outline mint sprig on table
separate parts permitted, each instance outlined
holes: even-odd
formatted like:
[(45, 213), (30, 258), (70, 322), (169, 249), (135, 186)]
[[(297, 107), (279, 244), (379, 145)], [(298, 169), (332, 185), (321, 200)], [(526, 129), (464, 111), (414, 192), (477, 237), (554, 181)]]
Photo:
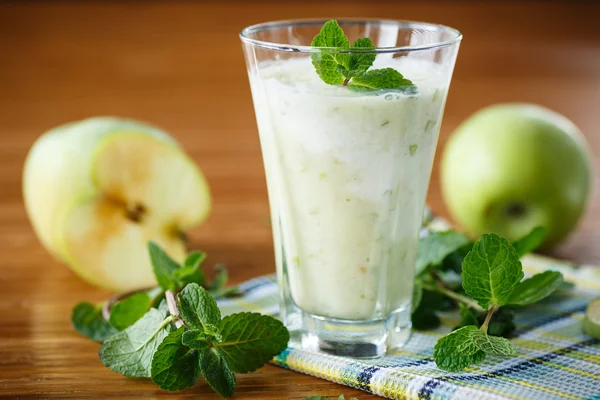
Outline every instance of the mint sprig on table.
[(311, 52), (311, 59), (317, 73), (325, 83), (332, 85), (340, 85), (347, 86), (352, 89), (361, 90), (399, 89), (411, 92), (416, 91), (416, 86), (399, 72), (392, 68), (369, 70), (376, 58), (376, 54), (371, 51), (376, 48), (370, 38), (359, 38), (351, 45), (343, 30), (335, 20), (330, 20), (323, 25), (319, 34), (315, 36), (311, 43), (312, 47), (322, 47), (319, 52)]
[(182, 265), (174, 261), (154, 243), (149, 243), (149, 251), (154, 271), (159, 287), (134, 293), (126, 293), (97, 306), (87, 303), (80, 303), (73, 309), (72, 324), (77, 331), (94, 340), (103, 342), (99, 352), (100, 360), (113, 371), (132, 377), (151, 378), (160, 388), (171, 391), (183, 390), (194, 385), (202, 375), (208, 384), (223, 397), (232, 397), (236, 387), (235, 373), (248, 373), (258, 369), (286, 348), (289, 340), (289, 332), (281, 322), (267, 315), (246, 312), (229, 315), (223, 318), (213, 296), (236, 295), (237, 289), (223, 289), (228, 277), (225, 268), (219, 265), (215, 281), (208, 282), (199, 268), (206, 255), (201, 252), (191, 252)]
[(444, 370), (454, 372), (462, 371), (469, 366), (484, 361), (487, 355), (492, 354), (507, 356), (515, 353), (514, 347), (507, 338), (516, 329), (513, 321), (515, 308), (532, 304), (547, 297), (562, 284), (563, 278), (559, 272), (547, 271), (523, 280), (524, 276), (520, 256), (535, 249), (543, 240), (545, 232), (542, 228), (536, 228), (528, 235), (512, 244), (504, 238), (493, 233), (482, 235), (479, 241), (472, 243), (463, 235), (455, 231), (435, 232), (421, 239), (418, 251), (416, 289), (422, 292), (414, 297), (421, 301), (413, 307), (413, 325), (418, 329), (433, 329), (441, 323), (436, 313), (458, 307), (461, 319), (458, 329), (439, 339), (434, 349), (434, 356), (437, 366)]

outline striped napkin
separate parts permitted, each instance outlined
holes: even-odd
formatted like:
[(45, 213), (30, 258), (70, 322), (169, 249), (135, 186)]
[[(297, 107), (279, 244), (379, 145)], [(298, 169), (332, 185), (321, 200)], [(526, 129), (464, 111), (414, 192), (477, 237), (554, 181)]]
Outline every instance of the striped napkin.
[[(458, 315), (450, 313), (442, 316), (442, 326), (435, 331), (414, 331), (410, 341), (403, 348), (376, 360), (359, 360), (288, 348), (271, 362), (279, 366), (363, 390), (367, 392), (394, 399), (600, 399), (600, 341), (585, 335), (582, 330), (582, 321), (587, 303), (594, 297), (600, 295), (600, 269), (593, 266), (581, 266), (536, 255), (529, 255), (521, 258), (526, 276), (549, 269), (562, 272), (566, 280), (575, 284), (572, 289), (556, 293), (543, 301), (518, 312), (516, 320), (517, 330), (513, 339), (517, 354), (512, 357), (488, 356), (484, 362), (458, 374), (438, 370), (432, 357), (434, 345), (439, 337), (449, 332), (459, 321)], [(253, 279), (241, 285), (244, 297), (218, 300), (223, 314), (245, 311), (254, 311), (273, 315), (278, 313), (279, 294), (275, 276), (266, 276)], [(429, 216), (425, 219), (424, 230), (443, 230), (449, 227), (443, 220)]]

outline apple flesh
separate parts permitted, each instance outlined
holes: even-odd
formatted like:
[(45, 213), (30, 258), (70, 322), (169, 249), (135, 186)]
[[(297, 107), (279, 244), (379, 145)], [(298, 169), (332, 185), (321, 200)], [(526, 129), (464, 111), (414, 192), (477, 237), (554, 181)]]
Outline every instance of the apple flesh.
[(165, 133), (149, 125), (115, 118), (93, 118), (54, 129), (38, 139), (30, 151), (24, 168), (23, 189), (26, 207), (33, 226), (43, 245), (57, 258), (65, 262), (81, 277), (93, 284), (114, 291), (121, 291), (141, 288), (155, 283), (146, 243), (152, 239), (175, 259), (182, 262), (186, 252), (184, 238), (186, 232), (203, 221), (210, 211), (210, 195), (208, 186), (201, 172), (176, 142)]
[(547, 228), (547, 236), (543, 245), (547, 248), (563, 240), (573, 229), (582, 215), (591, 193), (593, 169), (590, 153), (585, 139), (577, 127), (569, 120), (561, 115), (540, 106), (525, 104), (504, 104), (488, 107), (476, 113), (455, 130), (447, 143), (441, 163), (441, 185), (445, 203), (454, 220), (474, 236), (489, 232), (495, 232), (513, 241), (524, 235), (538, 225)]

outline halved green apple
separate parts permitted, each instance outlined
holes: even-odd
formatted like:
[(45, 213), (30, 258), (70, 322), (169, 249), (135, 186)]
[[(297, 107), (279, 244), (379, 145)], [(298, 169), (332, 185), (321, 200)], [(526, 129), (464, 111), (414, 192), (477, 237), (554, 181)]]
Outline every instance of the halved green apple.
[(193, 162), (167, 134), (148, 125), (112, 118), (94, 118), (53, 130), (40, 138), (30, 151), (24, 173), (24, 195), (27, 209), (35, 229), (45, 247), (58, 258), (64, 261), (78, 274), (91, 283), (115, 291), (135, 289), (150, 285), (155, 282), (147, 249), (147, 241), (153, 240), (175, 259), (181, 261), (185, 255), (185, 233), (205, 219), (210, 209), (210, 193), (203, 175)]

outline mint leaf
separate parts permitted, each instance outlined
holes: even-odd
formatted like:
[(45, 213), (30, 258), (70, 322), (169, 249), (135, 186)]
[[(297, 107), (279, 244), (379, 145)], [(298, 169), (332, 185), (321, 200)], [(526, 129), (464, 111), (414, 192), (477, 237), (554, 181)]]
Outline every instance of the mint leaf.
[(349, 66), (349, 54), (343, 54), (332, 48), (344, 49), (348, 49), (350, 45), (348, 40), (343, 30), (335, 20), (330, 20), (323, 25), (319, 34), (315, 36), (311, 43), (311, 46), (322, 47), (327, 47), (319, 51), (311, 52), (312, 63), (316, 71), (323, 81), (328, 84), (342, 84), (344, 81), (344, 76), (337, 67), (340, 66), (347, 70)]
[(175, 276), (175, 272), (180, 269), (180, 265), (172, 259), (155, 243), (150, 241), (148, 244), (149, 253), (155, 276), (160, 287), (166, 290), (170, 290), (174, 291), (178, 289), (179, 284)]
[(188, 255), (181, 268), (173, 273), (175, 277), (180, 283), (183, 287), (189, 283), (197, 283), (198, 285), (205, 286), (205, 279), (203, 271), (199, 269), (200, 264), (204, 261), (206, 257), (206, 253), (202, 252), (192, 252), (188, 254)]
[(535, 228), (529, 233), (515, 242), (513, 244), (519, 256), (523, 256), (525, 254), (533, 251), (541, 245), (547, 234), (547, 230), (543, 227), (540, 226)]
[(158, 347), (152, 359), (151, 370), (152, 381), (158, 385), (161, 389), (172, 391), (182, 390), (190, 387), (194, 385), (200, 376), (199, 352), (182, 344), (182, 337), (186, 327), (181, 327), (165, 337)]
[(255, 371), (286, 348), (290, 337), (289, 332), (281, 322), (269, 316), (256, 313), (245, 312), (229, 315), (222, 320), (220, 328), (223, 339), (222, 343), (216, 344), (215, 348), (223, 355), (235, 372), (244, 373)]
[(73, 307), (71, 318), (72, 325), (75, 330), (81, 334), (95, 341), (102, 342), (118, 331), (103, 318), (101, 308), (100, 306), (95, 306), (87, 302), (82, 302)]
[(147, 293), (140, 292), (132, 295), (117, 303), (111, 308), (109, 321), (116, 329), (120, 331), (132, 325), (144, 315), (148, 311), (151, 306), (151, 300)]
[(202, 287), (195, 283), (191, 283), (186, 286), (183, 289), (178, 295), (179, 310), (182, 318), (190, 328), (212, 331), (218, 327), (221, 321), (221, 314), (216, 302), (212, 296)]
[(213, 291), (217, 292), (225, 286), (228, 280), (228, 273), (226, 267), (223, 265), (217, 265), (216, 268), (217, 273), (216, 274), (215, 278), (212, 282), (210, 286), (210, 290)]
[(230, 288), (212, 289), (208, 292), (215, 298), (219, 298), (223, 297), (228, 298), (233, 298), (238, 297), (243, 295), (243, 294), (242, 290), (241, 292), (238, 287), (228, 287)]
[(392, 68), (382, 68), (384, 69), (371, 70), (359, 76), (354, 77), (348, 86), (353, 89), (363, 90), (365, 89), (369, 90), (386, 89), (403, 89), (407, 92), (413, 92), (416, 90), (416, 86), (411, 81), (407, 79), (399, 72)]
[(104, 365), (114, 371), (122, 374), (126, 376), (143, 377), (150, 377), (152, 359), (157, 347), (168, 334), (166, 327), (173, 319), (173, 317), (166, 317), (166, 312), (151, 308), (145, 315), (134, 324), (123, 331), (117, 333), (106, 340), (101, 347), (99, 351), (99, 356)]
[(515, 348), (509, 340), (502, 337), (491, 336), (479, 330), (471, 332), (472, 339), (480, 350), (489, 353), (508, 356), (515, 354)]
[(224, 288), (228, 280), (228, 274), (227, 270), (225, 266), (220, 264), (216, 266), (216, 275), (214, 279), (209, 286), (209, 292), (214, 298), (225, 297), (235, 297), (239, 296), (243, 294), (238, 287), (234, 287)]
[(227, 398), (232, 396), (236, 387), (236, 379), (234, 374), (227, 361), (220, 352), (213, 348), (211, 348), (200, 353), (200, 369), (207, 383), (221, 396)]
[(183, 333), (182, 338), (182, 344), (198, 350), (203, 350), (207, 348), (212, 346), (213, 335), (197, 329), (192, 329)]
[(575, 288), (575, 284), (571, 282), (565, 281), (563, 281), (560, 286), (556, 289), (560, 292), (568, 292), (574, 289)]
[(419, 275), (429, 268), (439, 266), (446, 257), (468, 243), (469, 239), (462, 234), (455, 231), (447, 231), (445, 232), (433, 232), (426, 236), (420, 239), (418, 247), (416, 266), (416, 274)]
[(473, 339), (473, 332), (477, 331), (480, 332), (477, 327), (471, 325), (458, 329), (439, 339), (434, 348), (434, 356), (436, 364), (440, 369), (451, 372), (458, 372), (463, 370), (470, 365), (482, 362), (486, 356), (485, 352), (481, 351)]
[(560, 272), (552, 271), (547, 271), (537, 274), (524, 280), (517, 285), (511, 293), (507, 303), (513, 305), (525, 305), (535, 303), (545, 298), (551, 294), (562, 284), (563, 280), (562, 274)]
[[(376, 57), (376, 53), (364, 51), (366, 53), (355, 53), (349, 54), (348, 66), (348, 70), (341, 71), (346, 78), (351, 78), (359, 76), (365, 73), (372, 65)], [(350, 48), (356, 50), (354, 49), (370, 50), (375, 49), (374, 43), (368, 38), (359, 38), (354, 42)]]
[(478, 302), (480, 306), (487, 310), (490, 306), (501, 306), (507, 304), (510, 294), (523, 278), (522, 266), (517, 253), (513, 246), (504, 238), (492, 233), (482, 235), (479, 241), (475, 243), (472, 249), (465, 258), (462, 265), (462, 285), (466, 293)]
[(201, 264), (206, 258), (206, 254), (205, 252), (197, 251), (193, 251), (188, 254), (185, 261), (184, 262), (182, 268), (187, 268), (198, 269)]

